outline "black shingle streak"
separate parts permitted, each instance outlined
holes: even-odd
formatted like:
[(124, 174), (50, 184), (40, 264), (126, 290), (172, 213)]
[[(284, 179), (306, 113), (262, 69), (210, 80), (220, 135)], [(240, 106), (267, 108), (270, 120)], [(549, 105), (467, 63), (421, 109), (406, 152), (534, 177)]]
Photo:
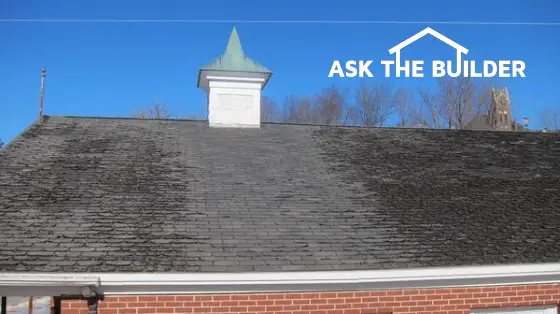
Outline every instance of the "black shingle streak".
[(41, 125), (34, 125), (0, 152), (0, 271), (140, 271), (272, 271), (381, 269), (432, 266), (558, 262), (560, 258), (560, 137), (556, 134), (408, 129), (375, 129), (264, 124), (261, 129), (210, 129), (205, 122), (152, 120), (50, 117)]

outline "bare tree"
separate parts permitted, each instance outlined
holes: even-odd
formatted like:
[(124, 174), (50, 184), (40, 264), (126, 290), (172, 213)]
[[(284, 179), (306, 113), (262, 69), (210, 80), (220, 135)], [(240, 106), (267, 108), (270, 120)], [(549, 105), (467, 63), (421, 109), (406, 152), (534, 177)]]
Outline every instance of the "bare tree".
[(549, 131), (560, 131), (560, 109), (556, 108), (550, 108), (542, 110), (541, 115), (541, 122), (544, 128)]
[(294, 116), (296, 111), (298, 110), (298, 98), (294, 95), (290, 95), (285, 98), (283, 106), (282, 118), (282, 122), (286, 122), (287, 123), (292, 122)]
[(272, 122), (277, 121), (278, 115), (278, 108), (276, 102), (272, 99), (266, 96), (262, 96), (261, 99), (261, 120), (267, 122)]
[(472, 80), (467, 77), (459, 77), (457, 78), (446, 78), (439, 81), (441, 108), (446, 117), (446, 123), (448, 128), (453, 128), (462, 129), (466, 123), (470, 121), (475, 114), (475, 86)]
[(361, 84), (355, 92), (355, 101), (360, 113), (361, 123), (365, 126), (383, 126), (393, 111), (393, 95), (392, 86), (388, 84)]
[(331, 87), (325, 89), (318, 94), (315, 98), (315, 106), (314, 110), (316, 114), (317, 122), (328, 125), (333, 124), (339, 124), (343, 117), (344, 107), (346, 103), (344, 96), (340, 89), (334, 85), (329, 86)]
[(475, 91), (475, 114), (487, 114), (489, 113), (492, 101), (492, 86), (496, 83), (491, 83), (487, 81), (480, 81), (477, 85)]
[(346, 105), (343, 109), (342, 117), (340, 123), (342, 125), (361, 125), (362, 121), (361, 116), (361, 112), (359, 108), (355, 106), (350, 106)]
[(1, 149), (4, 145), (3, 141), (0, 139), (0, 147)]
[(167, 108), (165, 104), (161, 104), (157, 103), (152, 106), (138, 111), (134, 114), (134, 117), (144, 119), (168, 119), (172, 117)]
[(476, 115), (483, 114), (487, 114), (491, 100), (491, 88), (485, 84), (473, 80), (467, 77), (459, 77), (457, 78), (443, 78), (438, 81), (438, 87), (435, 93), (429, 93), (424, 90), (420, 89), (420, 97), (422, 101), (421, 116), (423, 116), (430, 127), (441, 128), (463, 129)]
[(316, 114), (314, 110), (312, 102), (307, 98), (299, 98), (293, 95), (289, 95), (291, 96), (286, 97), (284, 104), (283, 117), (282, 121), (288, 123), (292, 123), (309, 124), (316, 123)]
[(419, 92), (421, 103), (420, 107), (416, 111), (413, 116), (414, 121), (417, 126), (421, 126), (433, 128), (441, 128), (443, 127), (441, 118), (442, 114), (442, 110), (440, 102), (439, 97), (421, 88), (420, 87)]
[(419, 115), (417, 107), (416, 109), (416, 104), (414, 95), (410, 89), (404, 88), (400, 88), (394, 95), (394, 101), (395, 111), (397, 115), (397, 127), (408, 127), (416, 125), (419, 121), (414, 119)]

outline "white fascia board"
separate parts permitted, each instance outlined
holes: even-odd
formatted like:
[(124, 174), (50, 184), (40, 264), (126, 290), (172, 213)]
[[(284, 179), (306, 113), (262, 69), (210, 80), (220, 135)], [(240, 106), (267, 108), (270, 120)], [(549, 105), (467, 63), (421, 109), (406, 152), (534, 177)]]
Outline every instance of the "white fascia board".
[(226, 81), (232, 81), (249, 82), (262, 83), (266, 80), (263, 78), (245, 77), (225, 76), (207, 76), (208, 81), (209, 80)]
[(222, 128), (239, 128), (256, 129), (260, 128), (260, 124), (229, 124), (217, 123), (209, 122), (209, 124), (211, 127)]
[(82, 274), (54, 273), (0, 273), (0, 296), (51, 296), (65, 294), (81, 294), (81, 287), (100, 287), (100, 278), (94, 275)]
[(212, 80), (214, 81), (209, 81), (209, 85), (208, 83), (209, 88), (226, 88), (243, 89), (260, 90), (262, 85), (262, 84), (253, 81), (233, 80), (224, 80), (220, 81)]
[(194, 293), (223, 293), (313, 291), (354, 290), (426, 288), (533, 284), (560, 283), (560, 263), (539, 264), (453, 267), (360, 271), (277, 272), (223, 273), (87, 273), (88, 280), (76, 280), (87, 275), (79, 273), (51, 274), (44, 278), (44, 274), (16, 273), (5, 273), (0, 276), (0, 294), (9, 291), (5, 288), (31, 288), (44, 289), (47, 295), (53, 295), (47, 290), (53, 287), (53, 283), (61, 287), (71, 287), (95, 285), (106, 295), (132, 294), (171, 294)]
[(5, 273), (0, 273), (0, 286), (9, 285), (36, 285), (55, 286), (60, 284), (80, 286), (87, 285), (97, 285), (99, 282), (99, 277), (95, 275), (64, 273), (29, 273), (25, 272), (11, 273), (7, 272)]

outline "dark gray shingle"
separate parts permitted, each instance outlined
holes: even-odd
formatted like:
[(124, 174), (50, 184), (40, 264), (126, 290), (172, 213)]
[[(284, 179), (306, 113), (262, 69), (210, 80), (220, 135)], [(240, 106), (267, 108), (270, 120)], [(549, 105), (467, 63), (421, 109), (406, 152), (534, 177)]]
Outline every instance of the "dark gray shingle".
[(560, 256), (560, 138), (558, 134), (429, 130), (421, 129), (372, 129), (264, 124), (261, 129), (229, 129), (209, 128), (205, 122), (119, 119), (48, 117), (44, 124), (32, 127), (0, 153), (0, 271), (204, 271), (266, 271), (375, 269), (500, 263), (559, 262)]

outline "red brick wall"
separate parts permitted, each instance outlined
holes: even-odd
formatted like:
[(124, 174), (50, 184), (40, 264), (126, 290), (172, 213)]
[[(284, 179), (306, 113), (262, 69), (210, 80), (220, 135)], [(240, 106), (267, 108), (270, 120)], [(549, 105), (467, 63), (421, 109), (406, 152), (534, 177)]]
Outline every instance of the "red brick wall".
[[(467, 314), (469, 309), (550, 305), (560, 305), (560, 284), (549, 284), (547, 285), (528, 285), (497, 287), (421, 289), (347, 292), (287, 293), (209, 295), (107, 296), (99, 305), (99, 314), (141, 314), (164, 313), (315, 313), (399, 313)], [(85, 301), (62, 301), (62, 314), (88, 314)]]

